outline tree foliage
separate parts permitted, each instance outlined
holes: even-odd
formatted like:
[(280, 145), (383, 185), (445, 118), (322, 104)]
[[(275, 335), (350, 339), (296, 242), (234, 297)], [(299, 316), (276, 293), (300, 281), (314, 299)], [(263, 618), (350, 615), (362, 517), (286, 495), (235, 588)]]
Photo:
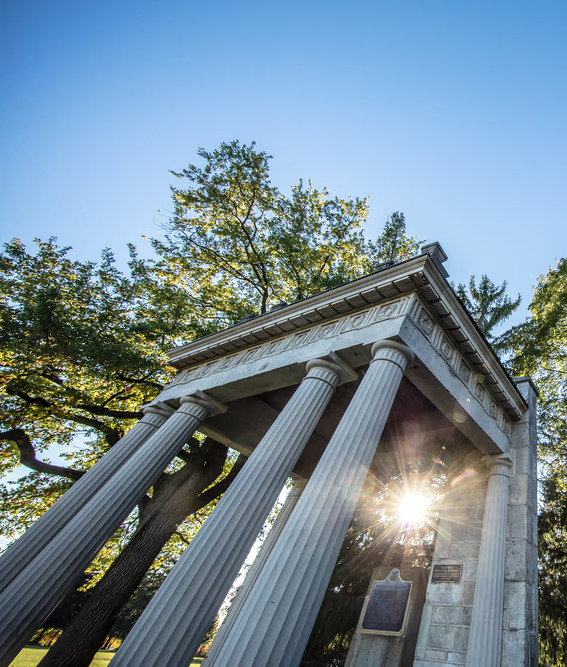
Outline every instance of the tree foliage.
[(567, 259), (562, 259), (538, 279), (530, 307), (531, 317), (524, 323), (511, 329), (505, 336), (506, 346), (512, 358), (511, 364), (515, 375), (530, 375), (536, 383), (540, 394), (538, 408), (538, 444), (540, 468), (539, 522), (538, 527), (540, 558), (539, 576), (540, 586), (539, 608), (540, 612), (540, 656), (550, 665), (564, 665), (567, 654), (567, 623), (565, 617), (565, 609), (567, 598), (567, 416)]
[(541, 500), (538, 521), (538, 529), (540, 562), (539, 569), (539, 619), (540, 635), (539, 639), (540, 659), (544, 665), (563, 666), (567, 657), (567, 623), (565, 617), (565, 610), (567, 606), (567, 534), (565, 528), (567, 524), (567, 492), (566, 457), (562, 456), (546, 469), (541, 485)]
[(501, 348), (502, 344), (498, 337), (493, 333), (495, 329), (511, 316), (520, 304), (521, 300), (520, 294), (514, 301), (506, 294), (507, 282), (505, 281), (499, 286), (493, 283), (486, 275), (482, 275), (478, 285), (473, 274), (469, 280), (468, 288), (463, 284), (459, 284), (455, 290), (487, 339), (491, 343), (493, 348), (497, 351)]
[[(69, 259), (69, 248), (58, 248), (54, 239), (37, 243), (37, 253), (30, 254), (21, 242), (16, 239), (6, 245), (0, 257), (0, 309), (1, 419), (4, 430), (23, 429), (40, 450), (53, 444), (70, 445), (75, 437), (88, 432), (104, 448), (112, 445), (140, 415), (139, 406), (149, 401), (173, 374), (165, 365), (165, 351), (179, 335), (191, 335), (193, 329), (190, 314), (179, 292), (167, 291), (152, 279), (145, 263), (138, 259), (131, 247), (130, 276), (117, 269), (111, 251), (104, 250), (100, 264)], [(7, 450), (0, 461), (6, 471), (18, 462)], [(73, 460), (80, 469), (86, 469), (91, 460)]]
[(247, 146), (234, 141), (210, 152), (200, 149), (198, 153), (205, 166), (190, 165), (175, 176), (186, 181), (185, 187), (173, 187), (174, 217), (164, 226), (165, 240), (154, 240), (154, 246), (161, 259), (160, 268), (183, 284), (194, 306), (216, 327), (230, 324), (247, 314), (264, 312), (279, 302), (292, 302), (359, 276), (373, 269), (377, 262), (404, 259), (416, 253), (419, 246), (417, 239), (406, 237), (403, 214), (395, 213), (376, 242), (366, 242), (361, 227), (368, 214), (367, 199), (331, 197), (326, 189), (318, 190), (310, 182), (296, 181), (288, 197), (271, 184), (269, 176), (269, 154), (255, 150), (254, 144)]

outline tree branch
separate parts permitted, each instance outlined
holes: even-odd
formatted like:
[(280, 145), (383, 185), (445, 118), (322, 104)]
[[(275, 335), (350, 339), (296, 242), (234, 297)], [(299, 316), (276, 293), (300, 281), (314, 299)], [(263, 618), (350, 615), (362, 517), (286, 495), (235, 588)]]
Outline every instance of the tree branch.
[(7, 387), (6, 391), (9, 395), (13, 395), (17, 396), (29, 404), (38, 405), (42, 407), (49, 408), (53, 407), (53, 403), (41, 397), (33, 397), (28, 394), (22, 390), (17, 390), (11, 387)]
[[(64, 408), (41, 397), (37, 397), (31, 396), (22, 390), (12, 390), (7, 391), (12, 395), (16, 395), (27, 403), (53, 409), (55, 413), (67, 419), (103, 430), (104, 426), (102, 422), (79, 416), (67, 413)], [(79, 404), (69, 406), (76, 409), (81, 409), (94, 415), (105, 416), (127, 419), (140, 419), (144, 414), (140, 411), (129, 411), (113, 410), (105, 407), (88, 404)]]
[(131, 378), (121, 374), (117, 374), (117, 378), (122, 381), (137, 384), (146, 384), (155, 388), (159, 390), (163, 390), (163, 385), (159, 383), (149, 380), (146, 378), (139, 379)]
[(50, 408), (55, 416), (88, 426), (96, 429), (105, 432), (107, 429), (103, 423), (97, 420), (86, 417), (66, 413), (63, 409), (55, 404), (41, 397), (33, 397), (21, 390), (7, 389), (7, 393), (17, 396), (29, 404), (38, 405), (45, 408)]
[(85, 472), (69, 468), (54, 465), (41, 461), (37, 460), (35, 449), (31, 443), (31, 439), (23, 429), (16, 428), (0, 433), (0, 440), (8, 440), (14, 442), (18, 448), (20, 457), (20, 463), (33, 470), (44, 473), (62, 476), (75, 481), (81, 477)]
[(246, 455), (240, 454), (237, 459), (228, 475), (222, 480), (199, 495), (196, 500), (199, 505), (199, 510), (210, 502), (216, 499), (220, 494), (224, 493), (245, 463), (247, 459)]
[(174, 534), (178, 536), (185, 544), (189, 545), (190, 543), (179, 531), (175, 531), (175, 533)]

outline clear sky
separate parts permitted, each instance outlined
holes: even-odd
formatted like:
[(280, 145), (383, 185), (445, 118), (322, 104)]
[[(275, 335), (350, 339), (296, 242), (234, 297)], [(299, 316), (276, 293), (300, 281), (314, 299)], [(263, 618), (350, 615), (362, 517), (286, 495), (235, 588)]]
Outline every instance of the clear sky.
[(471, 273), (487, 273), (496, 283), (507, 279), (512, 293), (521, 293), (527, 306), (535, 278), (567, 253), (566, 122), (567, 3), (563, 0), (385, 1), (215, 2), (121, 0), (3, 2), (0, 25), (1, 90), (0, 121), (1, 170), (0, 179), (1, 241), (18, 236), (26, 242), (55, 235), (81, 259), (96, 259), (102, 246), (110, 246), (122, 257), (128, 240), (150, 253), (141, 237), (159, 234), (158, 223), (170, 208), (170, 169), (179, 170), (196, 159), (196, 147), (215, 148), (222, 140), (256, 141), (259, 148), (273, 154), (272, 181), (283, 189), (300, 177), (341, 196), (370, 196), (371, 213), (366, 232), (375, 236), (391, 211), (404, 211), (409, 232), (429, 241), (439, 240), (450, 257), (446, 265), (453, 281), (466, 281)]

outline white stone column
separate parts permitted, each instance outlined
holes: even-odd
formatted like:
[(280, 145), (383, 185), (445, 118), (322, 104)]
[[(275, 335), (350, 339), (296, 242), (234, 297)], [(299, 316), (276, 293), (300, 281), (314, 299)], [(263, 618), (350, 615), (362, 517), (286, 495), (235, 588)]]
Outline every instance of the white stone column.
[(12, 583), (0, 597), (0, 667), (7, 666), (36, 629), (58, 603), (92, 559), (123, 521), (205, 418), (219, 408), (219, 404), (203, 394), (181, 398), (181, 407), (138, 449), (44, 549), (41, 553)]
[(83, 476), (15, 542), (10, 546), (0, 559), (0, 593), (4, 590), (31, 562), (59, 532), (105, 484), (112, 476), (167, 419), (175, 410), (162, 402), (156, 405), (143, 408), (144, 415), (124, 436), (112, 449), (108, 452)]
[(392, 341), (380, 341), (372, 347), (373, 359), (358, 389), (328, 445), (314, 473), (260, 573), (220, 651), (212, 662), (214, 666), (251, 667), (295, 666), (299, 664), (314, 623), (338, 554), (404, 372), (413, 355), (406, 346)]
[(203, 665), (212, 664), (213, 660), (219, 652), (240, 611), (270, 554), (276, 542), (299, 499), (308, 480), (294, 481), (291, 489), (273, 524), (249, 570), (246, 574), (245, 578), (229, 608), (227, 613), (215, 636), (211, 646), (203, 661)]
[(504, 577), (507, 514), (509, 479), (512, 462), (507, 454), (493, 457), (486, 457), (482, 460), (490, 467), (476, 581), (467, 657), (467, 667), (499, 667), (501, 663)]
[(323, 412), (346, 369), (330, 361), (316, 360), (307, 364), (308, 373), (250, 457), (240, 472), (139, 619), (112, 661), (113, 667), (163, 667), (185, 667), (191, 660), (231, 586), (264, 521)]

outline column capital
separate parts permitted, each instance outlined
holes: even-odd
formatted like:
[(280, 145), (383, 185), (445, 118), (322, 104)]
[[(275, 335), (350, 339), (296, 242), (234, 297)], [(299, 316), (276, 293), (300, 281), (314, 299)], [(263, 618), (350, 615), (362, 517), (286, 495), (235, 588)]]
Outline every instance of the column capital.
[(497, 455), (490, 455), (482, 457), (481, 461), (489, 470), (488, 476), (495, 475), (502, 475), (506, 477), (510, 476), (511, 469), (513, 466), (513, 462), (508, 454), (501, 454)]
[(306, 369), (309, 374), (312, 369), (323, 368), (336, 374), (340, 384), (356, 380), (359, 377), (355, 370), (348, 364), (335, 352), (331, 351), (326, 356), (311, 360), (306, 365)]
[(206, 410), (208, 416), (219, 414), (227, 411), (229, 409), (223, 404), (204, 392), (197, 390), (196, 392), (190, 395), (184, 396), (180, 399), (181, 407), (178, 409), (182, 410), (185, 406), (189, 406), (193, 405)]
[(175, 411), (175, 408), (172, 407), (161, 401), (151, 404), (143, 406), (141, 409), (144, 414), (144, 416), (149, 414), (156, 415), (165, 419), (169, 418)]
[(383, 339), (374, 343), (371, 348), (372, 360), (373, 361), (380, 358), (397, 363), (392, 359), (388, 358), (384, 353), (387, 351), (393, 351), (399, 353), (405, 360), (405, 364), (402, 370), (405, 371), (405, 367), (413, 363), (415, 356), (408, 346), (402, 343), (388, 339)]

